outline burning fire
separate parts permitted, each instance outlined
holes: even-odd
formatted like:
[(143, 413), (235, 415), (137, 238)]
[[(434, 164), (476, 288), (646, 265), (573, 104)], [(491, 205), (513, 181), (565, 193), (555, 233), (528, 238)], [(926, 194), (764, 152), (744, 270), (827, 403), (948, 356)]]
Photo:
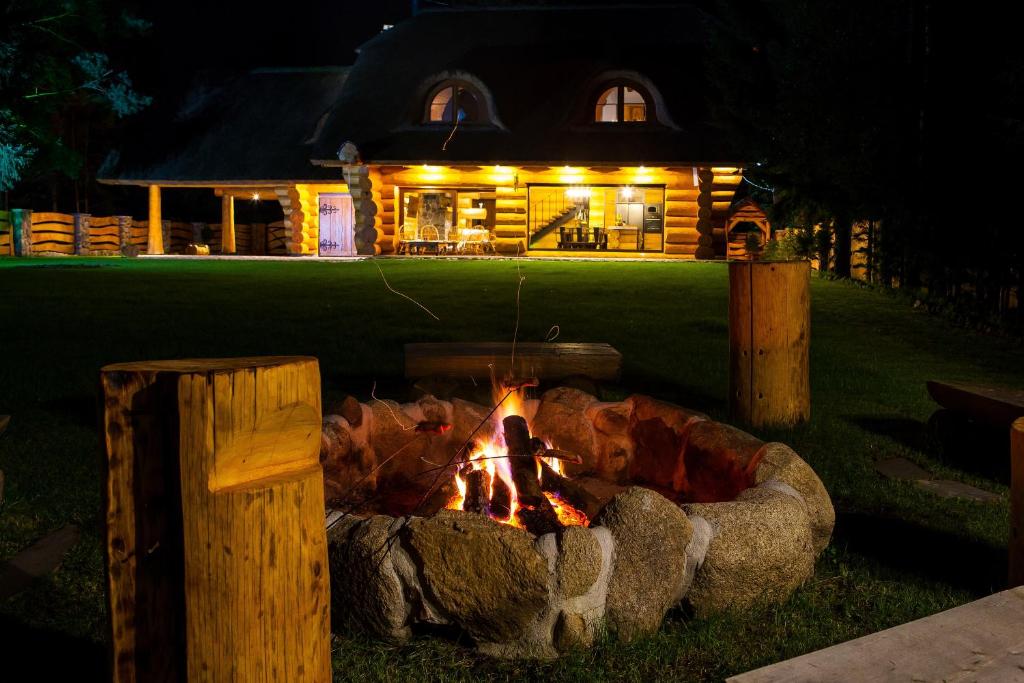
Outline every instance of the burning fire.
[[(513, 390), (495, 412), (493, 436), (475, 442), (466, 462), (457, 470), (454, 479), (457, 492), (447, 503), (446, 509), (463, 509), (468, 495), (468, 479), (471, 472), (480, 471), (484, 473), (484, 487), (486, 498), (489, 503), (485, 512), (495, 521), (520, 528), (525, 528), (517, 514), (521, 507), (508, 451), (503, 439), (502, 422), (505, 417), (525, 414), (523, 388)], [(589, 526), (589, 521), (585, 514), (568, 503), (555, 493), (544, 491), (544, 495), (552, 505), (559, 521), (564, 526)], [(542, 462), (550, 467), (556, 474), (565, 476), (562, 459), (550, 457), (535, 457), (538, 481), (544, 480)], [(502, 514), (506, 507), (506, 500), (495, 498), (499, 488), (507, 491), (507, 514)], [(501, 400), (508, 391), (499, 389), (495, 382), (497, 400)]]

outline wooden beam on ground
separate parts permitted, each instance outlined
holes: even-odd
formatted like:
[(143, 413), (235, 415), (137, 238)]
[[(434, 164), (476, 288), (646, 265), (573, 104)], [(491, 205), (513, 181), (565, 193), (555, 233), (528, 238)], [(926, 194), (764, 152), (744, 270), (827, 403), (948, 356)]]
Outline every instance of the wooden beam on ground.
[(159, 185), (151, 185), (148, 187), (149, 193), (148, 216), (148, 238), (147, 242), (146, 253), (151, 255), (156, 254), (164, 254), (163, 231), (161, 201), (161, 189)]
[(935, 381), (926, 382), (928, 393), (939, 405), (965, 415), (978, 422), (1003, 429), (1024, 415), (1024, 390), (1020, 390), (967, 383)]
[(236, 253), (235, 213), (234, 197), (230, 194), (224, 194), (222, 197), (222, 230), (221, 235), (222, 239), (221, 254), (232, 254)]
[(0, 564), (0, 602), (28, 588), (33, 581), (51, 573), (57, 568), (69, 549), (76, 544), (79, 538), (77, 526), (68, 525), (48, 535), (28, 548), (18, 553), (7, 562)]
[(853, 681), (1020, 681), (1024, 670), (1024, 587), (1005, 591), (931, 616), (727, 679), (727, 683), (836, 683)]
[(489, 379), (493, 370), (499, 379), (510, 374), (515, 377), (535, 377), (541, 379), (562, 379), (573, 376), (582, 376), (597, 380), (617, 380), (621, 373), (622, 355), (607, 343), (518, 343), (515, 347), (515, 368), (512, 368), (513, 344), (500, 342), (480, 342), (476, 343), (414, 343), (405, 345), (405, 375), (411, 379), (434, 376), (443, 377)]
[(1008, 584), (1012, 587), (1024, 585), (1024, 418), (1018, 418), (1013, 424), (1011, 430), (1011, 508), (1010, 531), (1009, 564), (1009, 579)]

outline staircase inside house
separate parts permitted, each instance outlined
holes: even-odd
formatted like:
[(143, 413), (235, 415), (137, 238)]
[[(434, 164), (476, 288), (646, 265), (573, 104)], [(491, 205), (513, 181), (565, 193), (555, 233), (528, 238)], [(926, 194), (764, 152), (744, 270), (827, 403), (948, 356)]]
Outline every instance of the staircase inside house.
[(540, 241), (574, 219), (584, 207), (585, 203), (579, 200), (570, 200), (563, 197), (558, 199), (554, 198), (546, 198), (535, 203), (530, 209), (530, 247), (536, 247)]

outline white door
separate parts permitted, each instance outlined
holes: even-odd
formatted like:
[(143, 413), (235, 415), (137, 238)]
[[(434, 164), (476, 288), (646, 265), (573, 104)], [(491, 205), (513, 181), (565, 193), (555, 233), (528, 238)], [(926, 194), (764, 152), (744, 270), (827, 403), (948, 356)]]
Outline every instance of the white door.
[(346, 193), (319, 194), (319, 256), (354, 256), (356, 252), (354, 241), (354, 207), (351, 195)]

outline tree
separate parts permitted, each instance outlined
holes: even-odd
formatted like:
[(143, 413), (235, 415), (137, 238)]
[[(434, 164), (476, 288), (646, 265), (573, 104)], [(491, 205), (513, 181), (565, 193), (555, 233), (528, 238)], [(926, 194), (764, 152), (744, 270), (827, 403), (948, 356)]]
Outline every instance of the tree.
[(798, 224), (812, 220), (827, 228), (819, 243), (822, 266), (828, 268), (827, 252), (831, 250), (837, 275), (850, 276), (851, 227), (856, 220), (877, 218), (906, 199), (908, 189), (907, 164), (915, 157), (915, 100), (906, 83), (914, 83), (906, 53), (907, 2), (851, 3), (838, 0), (761, 0), (750, 4), (724, 0), (717, 7), (722, 21), (714, 38), (709, 69), (719, 89), (716, 117), (743, 150), (762, 162), (748, 173), (755, 179), (774, 188), (773, 219)]
[(60, 187), (70, 181), (75, 211), (87, 210), (91, 172), (120, 120), (149, 106), (150, 99), (136, 91), (127, 72), (115, 66), (133, 39), (147, 31), (150, 25), (111, 0), (14, 0), (6, 4), (0, 36), (0, 187), (6, 193), (17, 186), (31, 195), (32, 186), (48, 185), (54, 210), (60, 201)]

